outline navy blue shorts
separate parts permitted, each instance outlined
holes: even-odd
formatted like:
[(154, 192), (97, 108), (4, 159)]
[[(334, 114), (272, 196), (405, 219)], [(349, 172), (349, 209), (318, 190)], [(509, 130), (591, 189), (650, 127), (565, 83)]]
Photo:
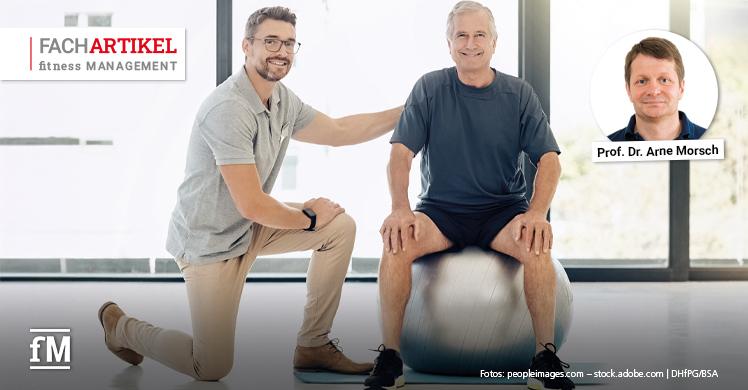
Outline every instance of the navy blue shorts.
[(433, 221), (442, 234), (454, 244), (456, 250), (469, 246), (478, 246), (485, 249), (490, 249), (491, 243), (505, 225), (509, 223), (516, 215), (524, 213), (528, 210), (528, 202), (523, 199), (512, 204), (494, 207), (478, 212), (466, 213), (462, 212), (458, 213), (448, 209), (430, 204), (426, 205), (420, 204), (416, 207), (415, 211), (424, 213)]

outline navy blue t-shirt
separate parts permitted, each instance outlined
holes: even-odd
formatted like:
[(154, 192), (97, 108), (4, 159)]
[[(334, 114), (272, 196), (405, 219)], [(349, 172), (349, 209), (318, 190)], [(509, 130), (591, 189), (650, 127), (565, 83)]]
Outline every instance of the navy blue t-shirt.
[(498, 206), (508, 205), (525, 198), (526, 184), (521, 170), (524, 151), (535, 165), (544, 153), (560, 152), (540, 103), (529, 84), (515, 77), (495, 71), (494, 81), (488, 87), (478, 88), (466, 85), (458, 79), (456, 68), (452, 67), (428, 73), (419, 79), (412, 90), (390, 142), (403, 144), (415, 154), (421, 152), (421, 204), (445, 207), (456, 212), (477, 212)]
[[(681, 132), (674, 140), (686, 140), (699, 139), (706, 131), (706, 129), (690, 121), (684, 112), (678, 110), (681, 127)], [(612, 141), (646, 141), (636, 130), (636, 116), (632, 115), (627, 126), (626, 127), (607, 136)]]

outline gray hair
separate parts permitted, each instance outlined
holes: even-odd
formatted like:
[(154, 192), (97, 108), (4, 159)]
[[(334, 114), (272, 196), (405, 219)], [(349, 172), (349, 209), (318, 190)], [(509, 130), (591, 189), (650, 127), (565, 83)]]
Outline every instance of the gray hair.
[(475, 1), (459, 1), (450, 12), (447, 19), (447, 29), (446, 31), (447, 39), (451, 41), (454, 30), (454, 20), (455, 16), (463, 13), (483, 11), (489, 16), (489, 33), (492, 35), (493, 39), (497, 39), (498, 37), (494, 18), (490, 9)]
[(245, 26), (245, 39), (254, 36), (258, 26), (267, 19), (277, 20), (287, 22), (295, 27), (296, 23), (296, 15), (286, 7), (277, 6), (273, 7), (266, 7), (259, 9), (250, 15)]

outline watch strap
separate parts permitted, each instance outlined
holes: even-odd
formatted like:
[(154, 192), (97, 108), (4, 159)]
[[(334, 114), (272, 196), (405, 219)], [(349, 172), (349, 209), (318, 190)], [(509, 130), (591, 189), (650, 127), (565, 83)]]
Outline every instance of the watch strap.
[(316, 225), (316, 213), (312, 210), (309, 208), (305, 208), (301, 210), (310, 220), (310, 224), (308, 228), (304, 229), (306, 231), (315, 231)]

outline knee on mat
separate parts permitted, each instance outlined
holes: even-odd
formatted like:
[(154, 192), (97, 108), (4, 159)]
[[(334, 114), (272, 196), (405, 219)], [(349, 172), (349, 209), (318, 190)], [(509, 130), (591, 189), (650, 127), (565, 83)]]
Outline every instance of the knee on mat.
[(202, 381), (217, 381), (227, 376), (232, 369), (234, 361), (230, 360), (226, 362), (210, 363), (201, 366), (196, 365), (195, 370), (196, 374), (195, 379)]

